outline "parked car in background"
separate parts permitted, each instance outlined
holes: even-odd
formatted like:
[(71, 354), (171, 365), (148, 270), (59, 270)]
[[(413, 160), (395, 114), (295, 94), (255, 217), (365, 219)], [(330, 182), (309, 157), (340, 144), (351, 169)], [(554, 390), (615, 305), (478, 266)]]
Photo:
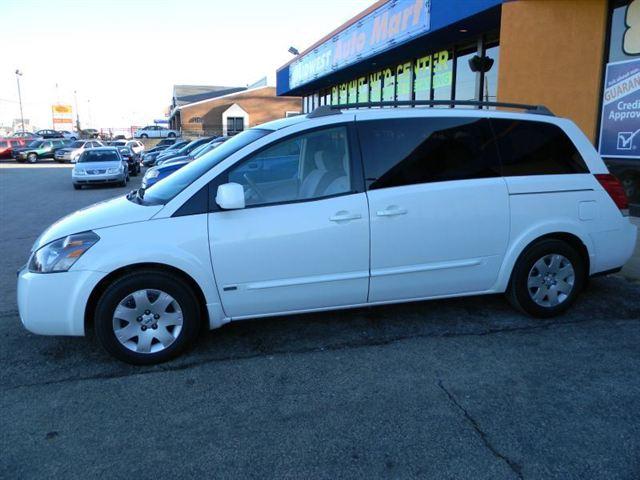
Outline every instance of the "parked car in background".
[(177, 138), (173, 137), (171, 138), (165, 138), (158, 142), (155, 147), (160, 147), (173, 145), (177, 140)]
[(144, 166), (153, 166), (156, 161), (158, 156), (163, 153), (169, 152), (173, 153), (189, 143), (189, 140), (178, 140), (172, 145), (160, 147), (156, 147), (155, 151), (150, 151), (145, 153), (142, 157), (142, 162)]
[(122, 157), (116, 147), (99, 147), (98, 148), (90, 149), (82, 153), (78, 159), (72, 171), (72, 181), (75, 189), (81, 189), (83, 186), (101, 184), (114, 183), (124, 187), (129, 180), (128, 164)]
[(100, 134), (98, 130), (91, 128), (87, 128), (89, 129), (83, 129), (81, 132), (81, 137), (89, 139), (98, 139), (98, 138)]
[(156, 160), (155, 165), (160, 165), (166, 161), (172, 158), (176, 157), (189, 155), (192, 151), (201, 146), (212, 141), (215, 137), (205, 137), (190, 142), (178, 149), (166, 150), (158, 155)]
[(115, 146), (120, 154), (127, 163), (128, 164), (129, 174), (132, 176), (136, 176), (141, 172), (141, 167), (138, 154), (135, 153), (130, 147), (126, 146)]
[(145, 147), (143, 143), (139, 141), (135, 140), (130, 140), (126, 142), (126, 146), (127, 146), (133, 150), (136, 154), (141, 154), (145, 151)]
[(12, 154), (14, 149), (24, 147), (27, 143), (25, 139), (17, 138), (0, 138), (0, 158), (12, 158)]
[(64, 138), (63, 134), (62, 133), (55, 130), (46, 129), (42, 129), (35, 132), (35, 134), (44, 139), (53, 139)]
[(43, 138), (37, 135), (32, 132), (20, 131), (16, 131), (11, 135), (12, 137), (30, 139), (41, 139)]
[(179, 132), (167, 128), (155, 125), (150, 125), (137, 130), (134, 134), (134, 138), (166, 138), (164, 137), (174, 138), (179, 136)]
[(70, 140), (74, 141), (78, 139), (79, 138), (79, 134), (75, 132), (71, 131), (61, 130), (63, 131), (59, 131), (63, 136), (66, 140)]
[(54, 157), (57, 162), (75, 162), (82, 153), (87, 150), (101, 147), (105, 147), (99, 140), (78, 140), (56, 151)]
[(57, 151), (67, 145), (64, 139), (50, 139), (48, 140), (35, 140), (22, 147), (14, 149), (12, 155), (15, 160), (19, 162), (23, 162), (36, 163), (38, 160), (48, 158), (54, 158)]
[(158, 181), (167, 177), (192, 161), (197, 159), (203, 156), (210, 151), (216, 148), (226, 141), (229, 137), (220, 137), (197, 148), (187, 156), (175, 157), (159, 166), (155, 166), (148, 169), (143, 178), (141, 186), (146, 189), (150, 187)]

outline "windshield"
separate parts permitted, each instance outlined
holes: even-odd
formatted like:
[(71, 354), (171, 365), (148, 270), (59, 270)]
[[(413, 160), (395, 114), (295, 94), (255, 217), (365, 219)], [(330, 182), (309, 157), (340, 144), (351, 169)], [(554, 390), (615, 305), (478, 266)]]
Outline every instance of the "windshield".
[(36, 148), (40, 147), (43, 143), (43, 141), (33, 141), (28, 144), (28, 147), (32, 148)]
[(84, 142), (80, 141), (75, 141), (77, 142), (74, 142), (68, 147), (73, 148), (82, 148), (84, 146)]
[(217, 148), (213, 149), (207, 154), (191, 162), (171, 175), (149, 187), (144, 193), (144, 203), (148, 205), (160, 204), (164, 204), (172, 199), (202, 175), (219, 163), (242, 148), (272, 132), (272, 130), (267, 130), (254, 128), (245, 131), (235, 136)]
[(116, 151), (112, 150), (104, 150), (102, 151), (90, 150), (84, 152), (79, 158), (78, 162), (82, 163), (97, 162), (112, 162), (121, 161)]

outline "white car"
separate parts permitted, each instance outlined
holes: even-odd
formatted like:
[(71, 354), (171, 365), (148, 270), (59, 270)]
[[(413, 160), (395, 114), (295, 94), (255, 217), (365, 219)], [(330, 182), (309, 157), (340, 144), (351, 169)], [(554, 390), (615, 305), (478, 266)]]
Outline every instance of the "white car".
[(179, 132), (167, 128), (155, 125), (151, 125), (142, 128), (135, 131), (134, 138), (175, 138), (179, 136)]
[(90, 149), (82, 153), (75, 164), (71, 174), (74, 189), (78, 190), (85, 186), (105, 184), (116, 184), (124, 187), (129, 180), (129, 170), (127, 162), (123, 159), (116, 147), (103, 147)]
[(21, 321), (30, 332), (48, 335), (83, 335), (91, 325), (103, 347), (116, 358), (135, 364), (152, 364), (173, 358), (194, 341), (203, 324), (212, 330), (234, 320), (459, 296), (504, 293), (518, 309), (542, 319), (561, 314), (573, 303), (588, 277), (620, 270), (635, 249), (637, 230), (623, 212), (627, 207), (625, 193), (583, 133), (571, 121), (548, 115), (472, 109), (399, 108), (343, 110), (322, 106), (311, 114), (274, 121), (245, 131), (150, 187), (76, 212), (51, 225), (34, 243), (28, 263), (18, 274), (18, 302)]
[(133, 152), (139, 155), (140, 155), (145, 151), (145, 147), (143, 143), (139, 141), (135, 140), (130, 140), (126, 142), (125, 146), (129, 147)]
[(69, 140), (75, 141), (76, 140), (80, 137), (78, 133), (72, 131), (68, 131), (64, 130), (63, 131), (59, 131), (63, 136), (64, 139)]
[(99, 140), (78, 140), (67, 147), (56, 150), (54, 156), (54, 160), (58, 162), (76, 162), (80, 155), (87, 150), (95, 148), (104, 147), (104, 146)]

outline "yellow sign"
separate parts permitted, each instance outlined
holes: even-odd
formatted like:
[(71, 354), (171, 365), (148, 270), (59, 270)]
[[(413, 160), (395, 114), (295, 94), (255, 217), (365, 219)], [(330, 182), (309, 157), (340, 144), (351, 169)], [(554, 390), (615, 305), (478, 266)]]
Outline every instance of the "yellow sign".
[(70, 105), (66, 105), (58, 104), (52, 106), (52, 110), (55, 117), (56, 114), (63, 115), (71, 115), (72, 113), (72, 106)]

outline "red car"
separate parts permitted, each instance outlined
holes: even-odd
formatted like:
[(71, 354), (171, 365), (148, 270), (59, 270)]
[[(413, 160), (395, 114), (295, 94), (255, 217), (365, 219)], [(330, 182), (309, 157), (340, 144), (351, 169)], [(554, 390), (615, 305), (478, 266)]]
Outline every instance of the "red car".
[(0, 158), (12, 158), (12, 152), (13, 148), (17, 148), (25, 146), (27, 142), (23, 139), (17, 138), (0, 138)]

